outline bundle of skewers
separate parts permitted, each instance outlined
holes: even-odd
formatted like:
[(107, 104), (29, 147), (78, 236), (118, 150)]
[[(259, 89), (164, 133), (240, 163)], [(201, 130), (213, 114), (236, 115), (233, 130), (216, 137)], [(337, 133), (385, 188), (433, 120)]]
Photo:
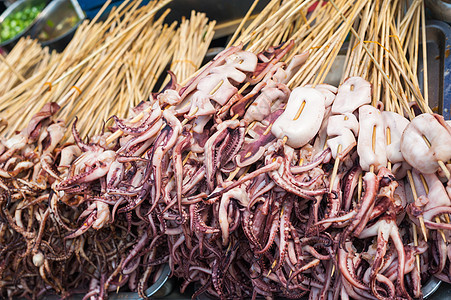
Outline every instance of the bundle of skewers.
[[(5, 68), (11, 75), (13, 88), (3, 90), (0, 96), (0, 117), (10, 123), (8, 127), (3, 128), (3, 134), (8, 137), (28, 123), (33, 115), (39, 112), (45, 103), (56, 102), (61, 108), (56, 117), (63, 119), (70, 125), (78, 115), (82, 135), (93, 134), (100, 131), (103, 125), (101, 121), (93, 123), (93, 119), (105, 120), (113, 114), (125, 115), (129, 109), (135, 106), (144, 99), (155, 89), (160, 89), (159, 77), (166, 76), (165, 68), (169, 65), (173, 67), (173, 71), (183, 79), (199, 67), (213, 37), (213, 28), (216, 22), (208, 22), (205, 14), (192, 12), (190, 19), (183, 19), (179, 27), (176, 21), (168, 26), (164, 21), (170, 11), (164, 9), (157, 19), (156, 15), (169, 1), (154, 1), (140, 8), (141, 1), (124, 1), (120, 7), (113, 9), (102, 23), (96, 19), (82, 23), (71, 41), (62, 53), (51, 53), (51, 62), (45, 64), (45, 54), (36, 55), (37, 50), (32, 51), (31, 46), (24, 54), (22, 45), (18, 45), (6, 58), (11, 68)], [(27, 78), (19, 79), (21, 64), (13, 64), (21, 50), (24, 56), (20, 60), (36, 66), (35, 74), (27, 74)], [(184, 50), (189, 47), (195, 48), (196, 52), (189, 53)], [(183, 39), (188, 34), (189, 41)], [(47, 49), (40, 49), (44, 54)], [(102, 8), (98, 17), (104, 12)], [(108, 7), (108, 1), (103, 8)]]
[[(415, 1), (405, 10), (406, 1), (293, 1), (272, 1), (246, 28), (239, 26), (228, 47), (184, 82), (172, 73), (166, 86), (132, 108), (127, 117), (112, 113), (103, 130), (86, 137), (80, 133), (81, 123), (76, 119), (70, 127), (74, 143), (63, 143), (67, 128), (57, 117), (59, 105), (48, 102), (31, 120), (26, 128), (2, 142), (1, 162), (1, 257), (5, 259), (0, 267), (2, 296), (28, 295), (38, 296), (51, 292), (65, 296), (77, 292), (86, 293), (85, 298), (105, 298), (111, 291), (135, 290), (145, 299), (145, 288), (160, 274), (163, 264), (169, 264), (173, 275), (183, 279), (182, 292), (191, 284), (196, 284), (195, 298), (203, 292), (222, 299), (268, 297), (326, 299), (420, 299), (423, 286), (432, 276), (451, 283), (450, 237), (451, 189), (451, 127), (442, 117), (429, 111), (427, 93), (421, 94), (416, 73), (418, 52), (425, 50), (423, 1)], [(342, 82), (338, 87), (323, 83), (349, 33), (351, 33)], [(421, 36), (423, 49), (416, 42)]]

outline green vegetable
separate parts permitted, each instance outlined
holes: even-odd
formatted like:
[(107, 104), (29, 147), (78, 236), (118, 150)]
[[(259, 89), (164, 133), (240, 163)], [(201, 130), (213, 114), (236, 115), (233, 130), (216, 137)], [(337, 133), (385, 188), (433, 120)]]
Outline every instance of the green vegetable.
[(30, 25), (43, 9), (45, 7), (45, 3), (34, 6), (25, 7), (22, 11), (18, 11), (7, 16), (0, 25), (0, 41), (1, 43), (5, 41), (9, 40), (13, 38), (24, 30)]

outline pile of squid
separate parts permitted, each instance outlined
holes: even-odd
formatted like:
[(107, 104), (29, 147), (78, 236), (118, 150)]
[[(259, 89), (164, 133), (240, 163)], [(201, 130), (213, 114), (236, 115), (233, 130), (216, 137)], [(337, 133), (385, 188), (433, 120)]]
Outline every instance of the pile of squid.
[[(41, 159), (29, 173), (31, 183), (38, 170), (50, 187), (41, 189), (35, 200), (12, 200), (18, 181), (7, 167), (8, 181), (3, 180), (2, 225), (6, 231), (20, 233), (18, 240), (10, 239), (7, 246), (0, 249), (0, 256), (10, 259), (0, 270), (4, 274), (16, 260), (26, 267), (24, 278), (39, 268), (35, 284), (42, 281), (42, 288), (60, 294), (68, 281), (74, 288), (68, 292), (84, 292), (87, 298), (105, 298), (111, 290), (137, 289), (144, 299), (151, 273), (168, 263), (172, 275), (182, 279), (181, 293), (192, 283), (195, 287), (194, 299), (203, 292), (215, 298), (299, 298), (307, 296), (312, 299), (422, 299), (422, 285), (433, 276), (451, 283), (451, 255), (449, 214), (451, 210), (451, 183), (448, 179), (451, 159), (451, 128), (440, 115), (420, 113), (410, 121), (401, 114), (384, 110), (382, 104), (372, 98), (371, 85), (361, 77), (349, 77), (338, 88), (323, 83), (289, 89), (287, 83), (308, 59), (308, 53), (297, 54), (287, 64), (282, 60), (295, 44), (291, 41), (256, 54), (242, 50), (241, 46), (230, 47), (219, 54), (184, 86), (178, 84), (173, 73), (171, 82), (161, 91), (135, 107), (126, 119), (112, 116), (110, 126), (101, 134), (85, 139), (78, 135), (76, 122), (72, 125), (73, 144), (62, 145), (49, 155), (38, 154)], [(36, 208), (28, 216), (54, 224), (53, 229), (45, 231), (23, 223), (11, 216), (11, 211), (23, 210), (26, 205)], [(23, 249), (20, 259), (10, 253), (20, 241)], [(27, 295), (30, 291), (20, 281), (14, 284)], [(83, 267), (88, 270), (89, 279), (76, 272)], [(2, 278), (2, 294), (7, 288)], [(48, 272), (55, 268), (64, 273)]]
[[(83, 198), (71, 197), (59, 198), (54, 190), (69, 174), (73, 160), (83, 153), (77, 145), (61, 143), (67, 130), (65, 122), (52, 118), (60, 107), (55, 103), (48, 103), (41, 109), (24, 129), (9, 139), (4, 138), (0, 139), (0, 299), (40, 299), (50, 294), (56, 294), (64, 298), (76, 293), (80, 293), (100, 299), (106, 297), (107, 291), (116, 291), (118, 287), (127, 283), (127, 289), (145, 295), (145, 289), (161, 276), (164, 266), (159, 262), (160, 256), (170, 254), (165, 246), (166, 238), (162, 236), (147, 248), (143, 249), (143, 239), (148, 234), (152, 234), (147, 225), (128, 222), (125, 214), (117, 215), (114, 222), (103, 228), (101, 223), (92, 224), (98, 229), (72, 238), (88, 212), (94, 210), (101, 214), (101, 209), (108, 210), (108, 204), (100, 203), (94, 206), (77, 205), (77, 201), (83, 202)], [(139, 252), (144, 252), (137, 263), (134, 258)], [(92, 185), (89, 194), (101, 189)]]

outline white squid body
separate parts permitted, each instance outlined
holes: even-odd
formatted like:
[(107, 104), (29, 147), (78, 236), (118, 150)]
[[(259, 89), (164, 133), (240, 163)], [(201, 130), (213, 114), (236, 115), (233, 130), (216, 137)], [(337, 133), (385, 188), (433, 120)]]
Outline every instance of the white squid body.
[[(422, 173), (427, 174), (435, 173), (439, 168), (438, 161), (440, 160), (446, 162), (451, 159), (451, 135), (449, 131), (445, 126), (449, 126), (445, 123), (442, 125), (432, 114), (421, 114), (413, 119), (403, 132), (401, 139), (401, 152), (406, 161), (413, 167), (417, 169)], [(423, 137), (423, 136), (430, 142), (431, 146), (429, 149), (429, 147)]]
[[(360, 160), (360, 165), (364, 171), (370, 171), (370, 166), (374, 166), (376, 171), (381, 167), (386, 166), (387, 162), (385, 128), (381, 112), (371, 105), (364, 105), (359, 108), (359, 135), (357, 145), (357, 150)], [(375, 144), (373, 150), (373, 130), (375, 130)]]
[(424, 209), (427, 210), (435, 207), (442, 206), (447, 206), (447, 207), (451, 206), (451, 202), (446, 190), (442, 183), (435, 174), (424, 174), (425, 181), (428, 186), (429, 191), (427, 195), (430, 201), (425, 205)]
[(332, 113), (335, 114), (352, 113), (361, 106), (367, 104), (371, 103), (371, 84), (364, 79), (360, 77), (351, 77), (347, 79), (339, 86), (338, 91), (332, 106)]
[(96, 205), (97, 213), (97, 217), (94, 222), (92, 226), (92, 228), (93, 228), (97, 230), (102, 228), (103, 227), (110, 221), (111, 217), (109, 209), (109, 205), (103, 202), (99, 201), (95, 201)]
[(208, 95), (201, 91), (196, 91), (188, 96), (187, 97), (192, 105), (188, 114), (191, 115), (201, 116), (210, 115), (214, 114), (216, 111), (215, 107), (212, 104)]
[(383, 111), (382, 116), (385, 126), (385, 131), (387, 135), (388, 133), (387, 129), (389, 128), (390, 136), (390, 144), (387, 145), (386, 150), (388, 162), (389, 161), (393, 163), (403, 162), (404, 160), (400, 149), (401, 141), (402, 134), (409, 123), (409, 121), (404, 117), (394, 112), (387, 111)]
[[(314, 88), (322, 93), (325, 97), (325, 107), (328, 107), (332, 105), (334, 101), (338, 90), (337, 87), (327, 84), (319, 84), (314, 87)], [(305, 85), (305, 87), (312, 87), (312, 85), (308, 84), (310, 85)]]
[[(240, 51), (227, 58), (225, 64), (212, 69), (209, 75), (199, 81), (197, 89), (219, 104), (223, 105), (237, 92), (237, 88), (230, 83), (229, 79), (233, 80), (233, 82), (241, 83), (245, 81), (247, 75), (242, 72), (251, 72), (255, 71), (257, 64), (257, 59), (256, 55), (250, 52)], [(222, 82), (221, 86), (210, 96), (211, 91), (215, 89), (220, 82)]]
[(351, 113), (347, 113), (340, 115), (336, 115), (329, 117), (329, 121), (327, 127), (327, 134), (330, 138), (327, 140), (327, 144), (331, 151), (334, 160), (337, 156), (338, 146), (341, 145), (342, 147), (341, 153), (347, 153), (350, 149), (356, 145), (356, 141), (355, 136), (357, 136), (359, 132), (359, 124), (356, 117)]
[[(325, 96), (320, 92), (313, 88), (303, 87), (298, 87), (291, 92), (291, 93), (285, 110), (274, 123), (271, 129), (272, 134), (282, 140), (285, 136), (288, 138), (286, 144), (294, 148), (300, 148), (309, 142), (317, 134), (322, 122), (325, 110)], [(299, 117), (295, 120), (295, 118), (305, 100), (305, 105)]]

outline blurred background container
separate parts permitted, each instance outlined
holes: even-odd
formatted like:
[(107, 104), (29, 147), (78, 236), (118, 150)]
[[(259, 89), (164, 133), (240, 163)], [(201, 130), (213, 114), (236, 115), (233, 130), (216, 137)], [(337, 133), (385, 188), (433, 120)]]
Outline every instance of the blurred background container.
[(31, 28), (36, 22), (40, 13), (44, 8), (47, 2), (46, 0), (21, 0), (14, 3), (7, 8), (5, 10), (0, 16), (0, 47), (6, 50), (11, 50), (20, 38), (28, 34)]
[(62, 51), (72, 38), (77, 28), (85, 18), (85, 15), (82, 9), (76, 0), (54, 0), (49, 3), (39, 16), (29, 32), (29, 35), (33, 38), (37, 39), (43, 46), (47, 46), (58, 51)]
[(430, 10), (431, 14), (434, 19), (441, 20), (446, 22), (451, 23), (451, 0), (425, 0), (425, 2), (427, 6)]

